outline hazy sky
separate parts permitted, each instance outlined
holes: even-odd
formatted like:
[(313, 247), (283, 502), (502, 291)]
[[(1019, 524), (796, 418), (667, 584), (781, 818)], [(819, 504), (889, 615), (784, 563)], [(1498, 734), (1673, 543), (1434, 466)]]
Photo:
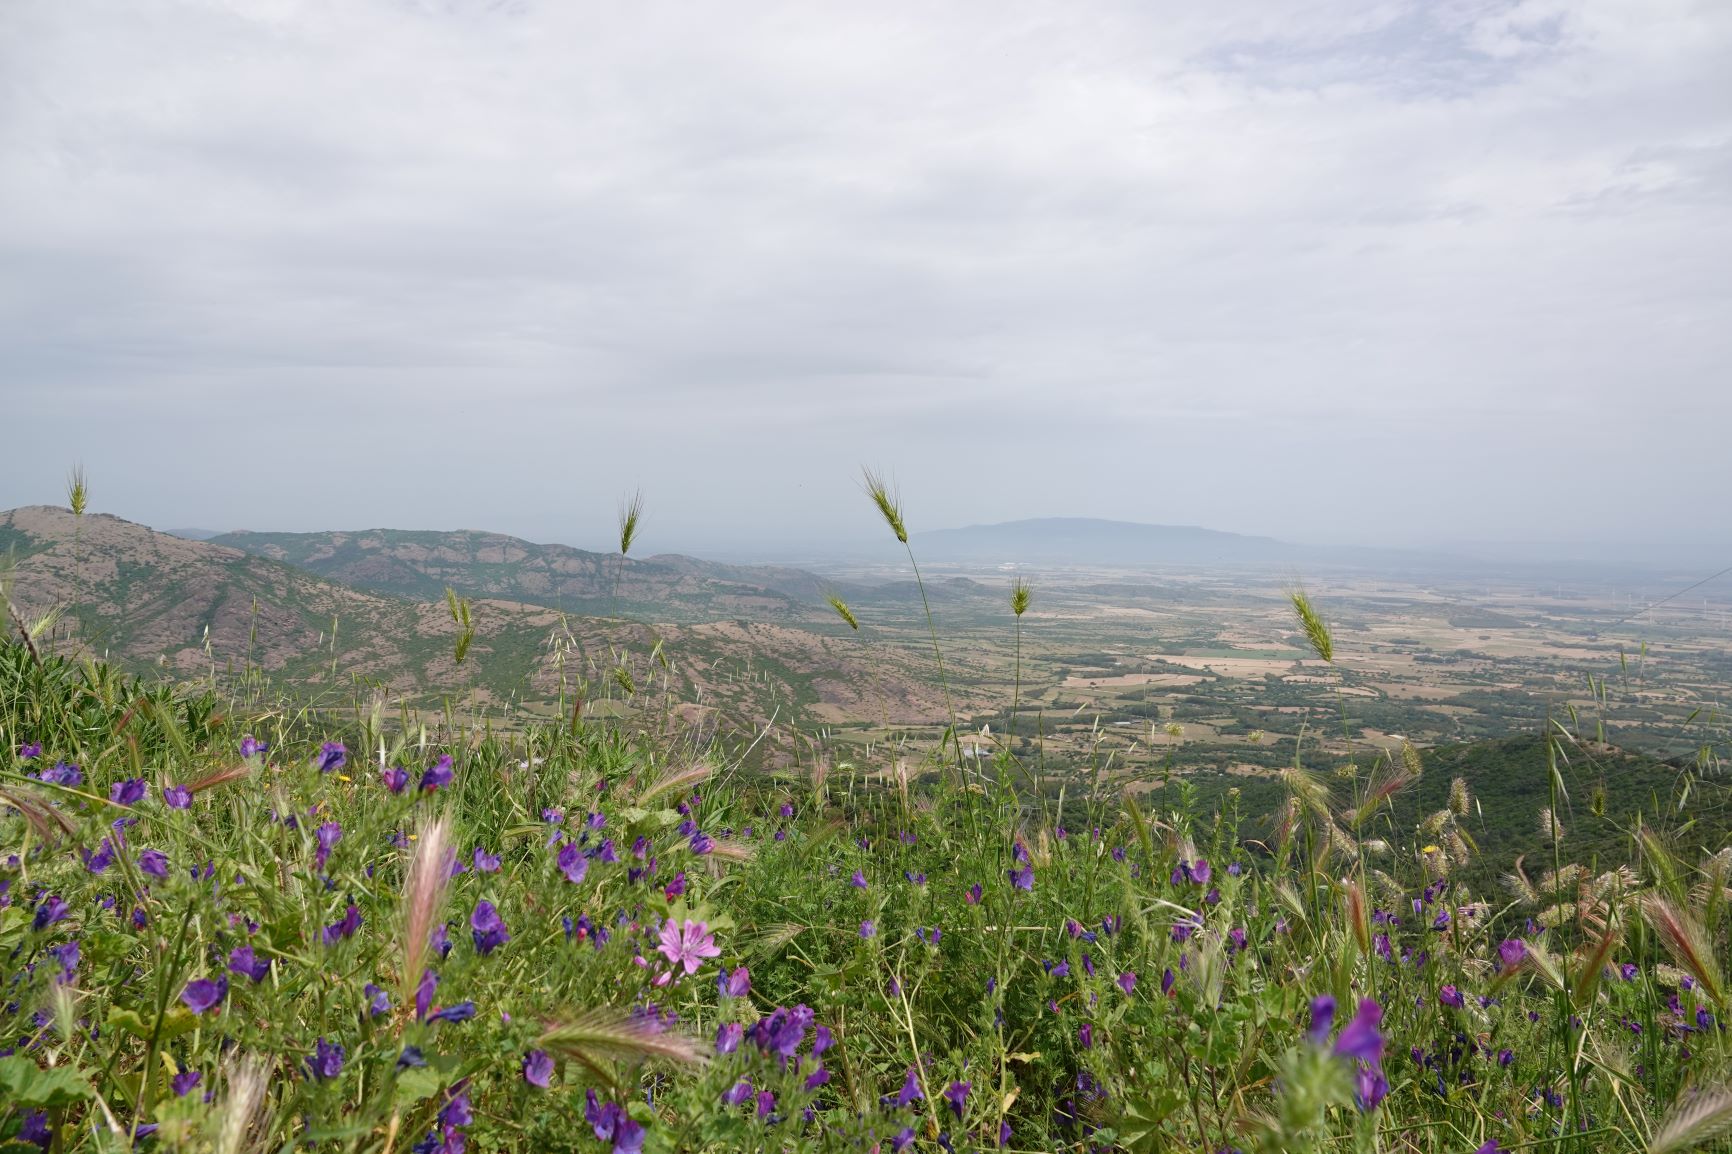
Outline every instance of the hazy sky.
[(1722, 0), (919, 3), (584, 4), (569, 0), (8, 0), (0, 9), (0, 506), (59, 500), (73, 459), (88, 465), (96, 508), (166, 528), (482, 527), (601, 548), (622, 490), (645, 489), (644, 550), (880, 533), (856, 485), (861, 462), (897, 477), (915, 529), (1063, 513), (1200, 525), (1307, 541), (1420, 542), (1435, 539), (1732, 538), (1732, 5)]

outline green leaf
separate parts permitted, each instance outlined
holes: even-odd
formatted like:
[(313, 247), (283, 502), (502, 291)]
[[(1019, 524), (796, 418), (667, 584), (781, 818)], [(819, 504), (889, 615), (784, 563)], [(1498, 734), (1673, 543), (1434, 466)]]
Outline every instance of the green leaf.
[[(152, 1023), (136, 1011), (112, 1006), (107, 1017), (109, 1027), (123, 1031), (148, 1042), (152, 1035)], [(197, 1029), (200, 1023), (198, 1017), (184, 1006), (175, 1006), (166, 1011), (163, 1016), (159, 1039), (173, 1038)]]
[(67, 1105), (94, 1096), (94, 1089), (79, 1070), (64, 1066), (43, 1070), (26, 1058), (15, 1055), (0, 1059), (0, 1100), (17, 1107), (50, 1108)]
[(438, 1092), (444, 1084), (446, 1076), (431, 1068), (410, 1068), (402, 1072), (397, 1079), (395, 1095), (395, 1101), (398, 1106), (410, 1105), (426, 1099)]

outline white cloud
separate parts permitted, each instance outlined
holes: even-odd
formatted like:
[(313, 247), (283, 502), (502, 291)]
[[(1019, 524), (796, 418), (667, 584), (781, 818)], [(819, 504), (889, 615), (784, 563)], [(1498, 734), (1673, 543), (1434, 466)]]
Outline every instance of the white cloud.
[[(1190, 5), (643, 4), (20, 0), (0, 13), (1, 392), (33, 431), (0, 471), (16, 500), (45, 499), (75, 452), (144, 520), (279, 525), (477, 523), (570, 537), (610, 519), (614, 490), (644, 479), (669, 530), (695, 533), (766, 500), (794, 531), (835, 525), (837, 484), (859, 458), (895, 464), (935, 524), (1060, 512), (1202, 522), (1296, 537), (1522, 533), (1538, 511), (1560, 534), (1702, 533), (1700, 494), (1724, 492), (1732, 472), (1709, 432), (1727, 419), (1732, 178), (1732, 8), (1706, 0)], [(334, 479), (285, 485), (272, 467), (225, 479), (161, 469), (164, 452), (206, 461), (240, 443)], [(439, 482), (407, 485), (434, 446), (463, 444), (464, 465)], [(1270, 503), (1300, 477), (1333, 497)], [(958, 434), (984, 426), (993, 440), (958, 454)], [(1656, 467), (1580, 471), (1635, 457)]]

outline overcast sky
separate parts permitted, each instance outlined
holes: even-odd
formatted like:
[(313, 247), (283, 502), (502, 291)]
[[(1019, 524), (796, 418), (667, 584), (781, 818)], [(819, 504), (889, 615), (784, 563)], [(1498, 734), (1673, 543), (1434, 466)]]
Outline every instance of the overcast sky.
[(0, 10), (0, 506), (59, 501), (73, 460), (89, 467), (95, 508), (166, 528), (480, 527), (604, 548), (622, 490), (645, 489), (645, 551), (880, 533), (856, 483), (863, 462), (896, 476), (915, 530), (1053, 514), (1189, 524), (1317, 542), (1411, 543), (1459, 539), (1732, 539), (1732, 5), (1720, 0), (918, 3), (583, 4), (568, 0), (7, 0)]

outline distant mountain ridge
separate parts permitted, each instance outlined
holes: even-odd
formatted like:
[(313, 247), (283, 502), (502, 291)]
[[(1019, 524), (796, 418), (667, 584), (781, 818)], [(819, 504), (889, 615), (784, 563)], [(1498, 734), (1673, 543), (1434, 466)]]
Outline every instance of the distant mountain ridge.
[(534, 542), (493, 532), (374, 529), (307, 533), (234, 532), (217, 535), (212, 542), (278, 561), (351, 587), (413, 600), (437, 600), (448, 585), (464, 596), (486, 596), (581, 613), (652, 612), (658, 621), (736, 618), (803, 618), (813, 615), (822, 600), (822, 582), (813, 574), (789, 567), (728, 565), (679, 555), (659, 555), (641, 559)]
[[(610, 615), (612, 572), (619, 557), (543, 546), (484, 533), (238, 534), (253, 550), (179, 537), (107, 514), (74, 515), (64, 507), (32, 506), (0, 512), (0, 583), (19, 620), (0, 620), (0, 630), (15, 635), (20, 625), (52, 620), (37, 637), (45, 652), (88, 655), (132, 669), (159, 668), (189, 678), (250, 668), (305, 693), (389, 692), (425, 701), (458, 692), (488, 706), (514, 700), (545, 703), (579, 681), (606, 697), (588, 708), (617, 710), (621, 693), (645, 708), (672, 700), (686, 724), (754, 731), (778, 716), (829, 720), (856, 715), (922, 725), (943, 720), (949, 705), (929, 680), (924, 655), (843, 635), (827, 607), (805, 606), (797, 595), (818, 590), (817, 578), (798, 570), (720, 565), (677, 556), (626, 562), (618, 607), (625, 612), (636, 597), (668, 595), (667, 603), (641, 602), (645, 617), (624, 621)], [(531, 604), (513, 580), (542, 571), (526, 564), (552, 550), (545, 572), (601, 612), (570, 603), (552, 608)], [(472, 602), (476, 632), (464, 666), (454, 661), (455, 626), (443, 596), (446, 581)], [(368, 577), (374, 589), (357, 588), (311, 571), (315, 565)], [(768, 620), (802, 612), (830, 627), (819, 632), (807, 621)], [(378, 590), (385, 585), (427, 595), (398, 596)], [(670, 621), (684, 611), (692, 622)]]
[(1301, 558), (1305, 549), (1268, 537), (1250, 536), (1190, 526), (1171, 526), (1090, 518), (1050, 517), (916, 533), (913, 542), (922, 559), (990, 563), (1095, 564), (1162, 564), (1281, 563)]

